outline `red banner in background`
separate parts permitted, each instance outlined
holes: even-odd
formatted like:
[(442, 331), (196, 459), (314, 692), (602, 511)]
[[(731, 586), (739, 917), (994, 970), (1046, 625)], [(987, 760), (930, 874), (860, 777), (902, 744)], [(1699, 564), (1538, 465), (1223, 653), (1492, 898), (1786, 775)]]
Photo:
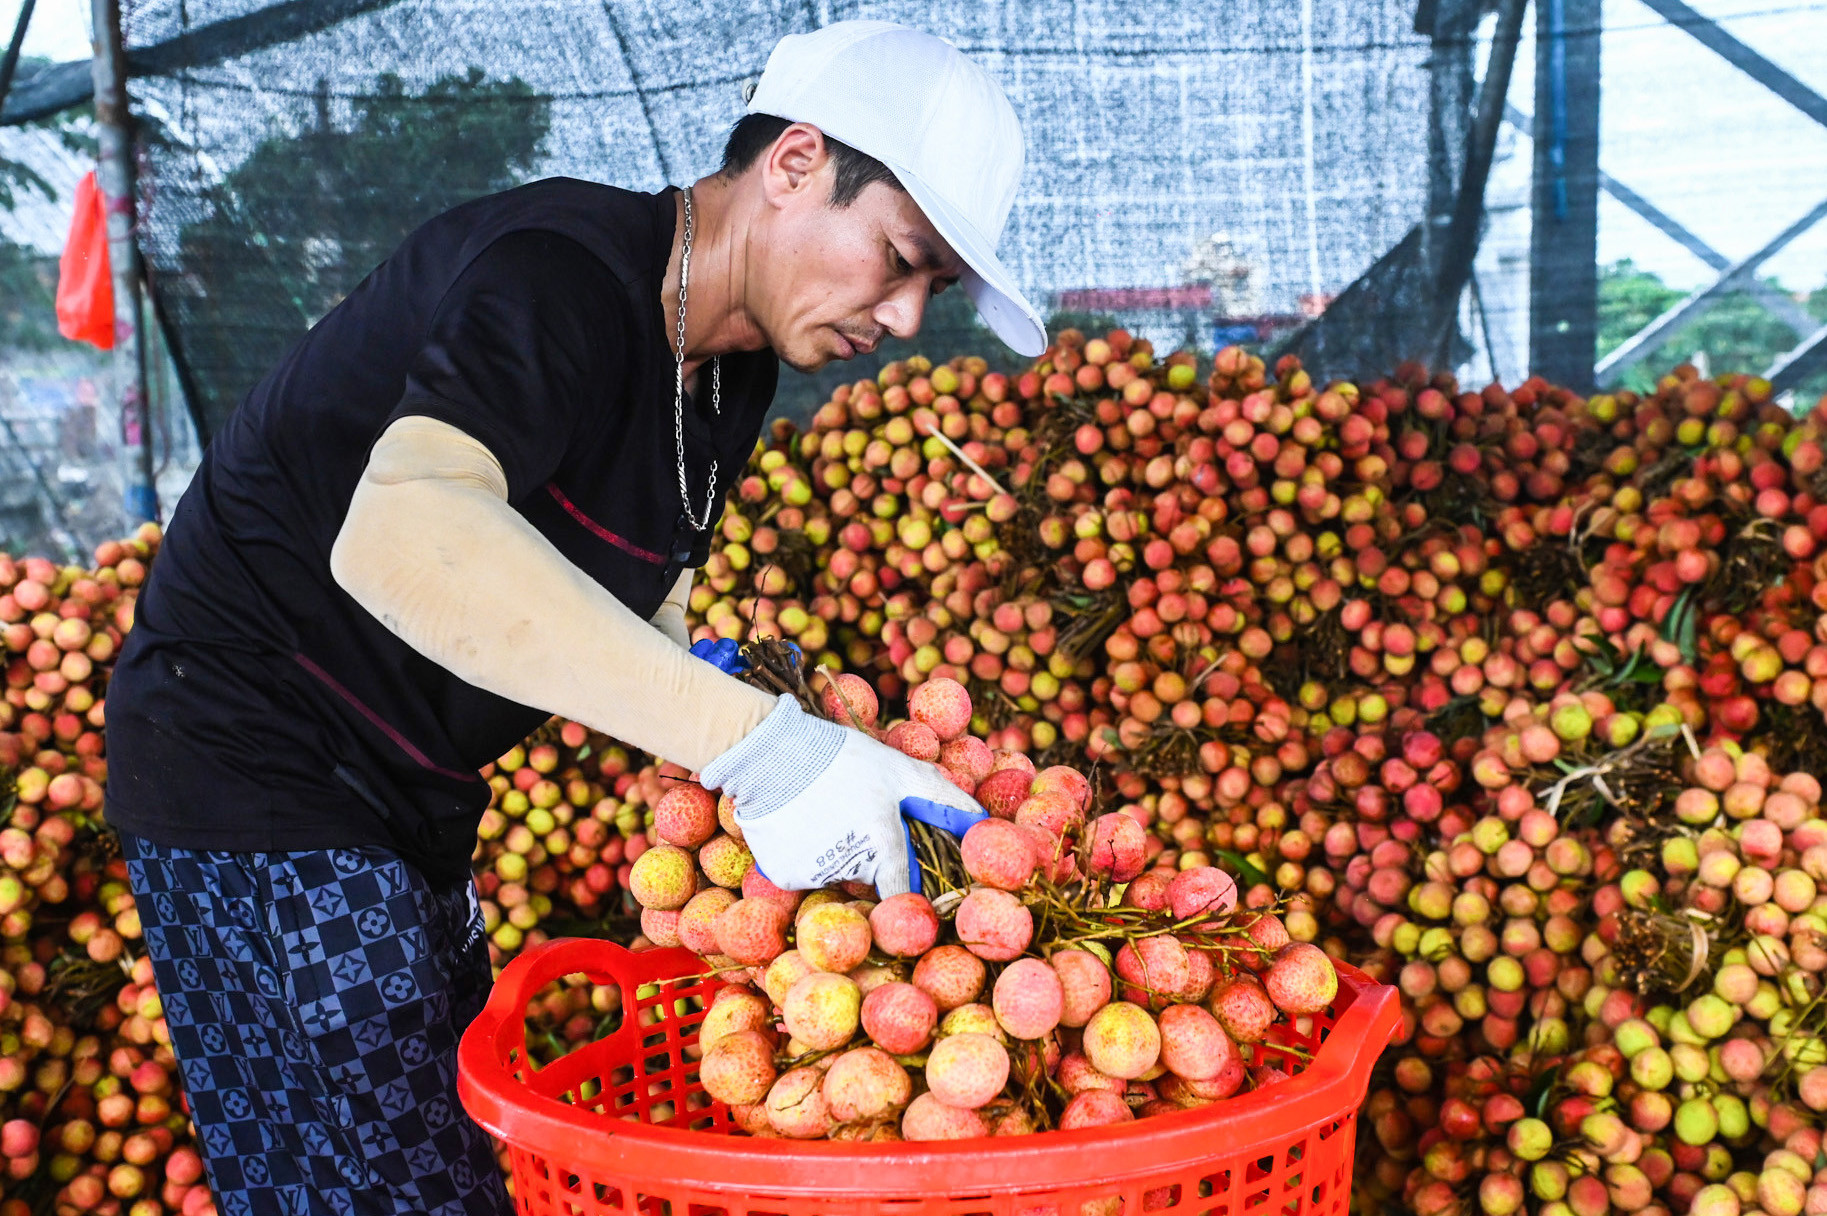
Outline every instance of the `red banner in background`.
[(68, 339), (89, 342), (103, 350), (113, 349), (115, 318), (104, 201), (91, 171), (77, 183), (71, 229), (61, 257), (56, 302), (59, 332)]

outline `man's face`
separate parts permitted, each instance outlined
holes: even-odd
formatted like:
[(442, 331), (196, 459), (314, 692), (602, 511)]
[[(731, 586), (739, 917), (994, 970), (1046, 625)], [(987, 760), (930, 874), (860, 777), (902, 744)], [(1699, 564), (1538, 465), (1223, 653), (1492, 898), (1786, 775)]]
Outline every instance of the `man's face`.
[(909, 339), (918, 331), (929, 299), (956, 281), (964, 265), (905, 192), (880, 183), (868, 185), (849, 206), (835, 207), (830, 202), (832, 167), (816, 129), (796, 126), (784, 134), (763, 162), (764, 189), (771, 205), (763, 237), (767, 247), (751, 259), (749, 311), (782, 361), (800, 371), (813, 371), (832, 361), (870, 352), (887, 334)]

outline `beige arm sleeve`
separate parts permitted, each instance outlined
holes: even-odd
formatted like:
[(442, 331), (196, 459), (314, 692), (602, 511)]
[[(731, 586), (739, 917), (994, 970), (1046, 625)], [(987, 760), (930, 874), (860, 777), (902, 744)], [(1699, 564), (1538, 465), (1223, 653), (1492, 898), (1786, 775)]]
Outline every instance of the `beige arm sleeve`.
[(690, 568), (684, 568), (674, 586), (648, 623), (683, 649), (691, 646), (690, 634), (685, 615), (688, 604), (694, 573)]
[[(517, 701), (576, 721), (696, 771), (738, 741), (773, 711), (777, 700), (693, 656), (665, 633), (665, 606), (651, 626), (572, 564), (507, 503), (508, 483), (498, 461), (481, 443), (447, 423), (410, 416), (394, 422), (375, 445), (331, 553), (331, 572), (341, 588), (414, 649), (469, 683)], [(674, 587), (681, 638), (688, 577)]]

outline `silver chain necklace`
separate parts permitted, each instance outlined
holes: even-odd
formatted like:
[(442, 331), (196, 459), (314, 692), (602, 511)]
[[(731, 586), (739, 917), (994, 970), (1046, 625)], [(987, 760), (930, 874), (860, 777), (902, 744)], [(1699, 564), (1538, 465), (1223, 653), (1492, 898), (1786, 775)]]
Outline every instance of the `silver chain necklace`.
[[(683, 191), (684, 223), (675, 354), (675, 435), (678, 484), (685, 518), (700, 533), (708, 528), (716, 503), (718, 463), (714, 456), (710, 466), (705, 507), (701, 515), (694, 514), (689, 494), (684, 453), (683, 424), (684, 372), (687, 292), (694, 227), (691, 189), (687, 186)], [(713, 386), (712, 414), (720, 418), (720, 361), (714, 356), (711, 361)]]

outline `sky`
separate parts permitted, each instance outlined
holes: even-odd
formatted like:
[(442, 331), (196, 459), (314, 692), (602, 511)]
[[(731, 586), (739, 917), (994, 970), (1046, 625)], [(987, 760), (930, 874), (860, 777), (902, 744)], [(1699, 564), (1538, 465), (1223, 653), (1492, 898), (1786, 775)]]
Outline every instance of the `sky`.
[[(1827, 195), (1827, 128), (1812, 122), (1712, 54), (1686, 33), (1662, 22), (1641, 0), (1603, 0), (1601, 164), (1606, 172), (1650, 199), (1732, 260), (1748, 255)], [(1827, 94), (1827, 0), (1689, 0), (1694, 7), (1817, 91)], [(1601, 196), (1600, 261), (1629, 258), (1677, 287), (1692, 288), (1712, 277), (1703, 263), (1610, 198)], [(39, 0), (25, 52), (61, 60), (87, 56), (89, 0)], [(1767, 263), (1766, 269), (1795, 290), (1827, 286), (1827, 223), (1823, 223)], [(1511, 101), (1526, 110), (1531, 106), (1533, 47), (1525, 41), (1513, 80)], [(0, 0), (0, 39), (10, 33), (21, 0)]]
[[(23, 54), (63, 60), (85, 57), (90, 53), (88, 20), (90, 6), (88, 0), (38, 0), (23, 50)], [(21, 6), (20, 0), (0, 0), (0, 39), (9, 40)]]

